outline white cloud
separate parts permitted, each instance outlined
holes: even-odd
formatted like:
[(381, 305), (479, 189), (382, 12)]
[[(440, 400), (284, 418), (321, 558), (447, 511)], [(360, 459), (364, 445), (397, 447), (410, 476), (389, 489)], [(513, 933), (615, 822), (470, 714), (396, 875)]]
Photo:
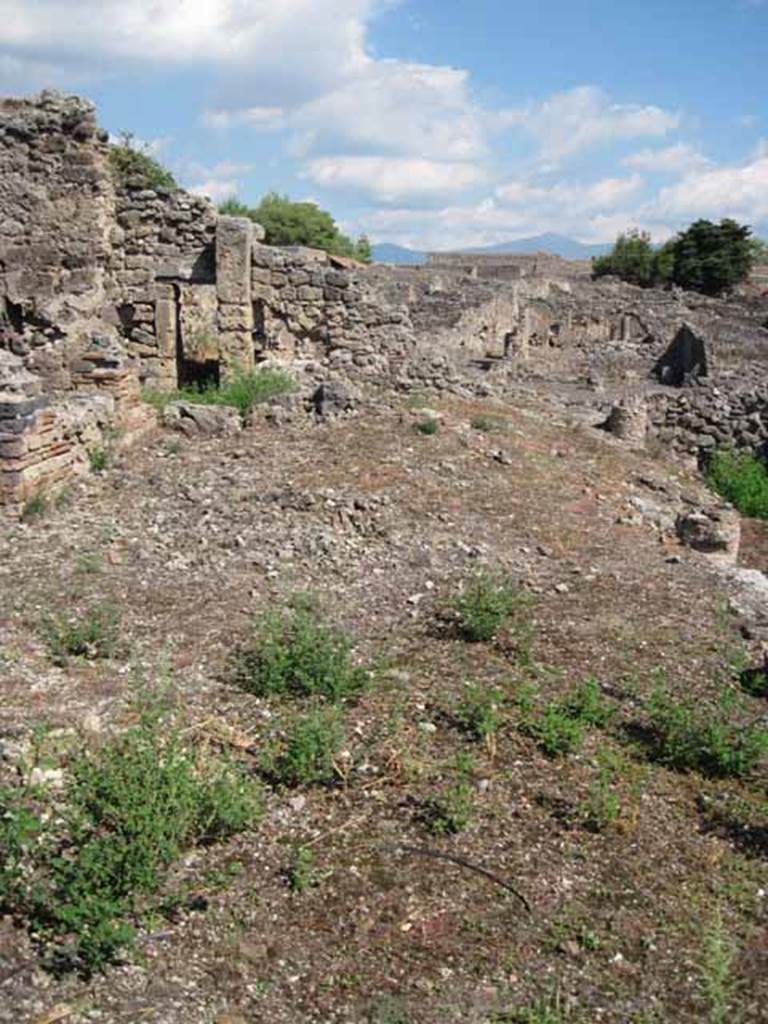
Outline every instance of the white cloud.
[(310, 160), (303, 175), (317, 185), (330, 188), (341, 188), (367, 194), (380, 201), (393, 202), (439, 194), (456, 193), (483, 182), (486, 176), (481, 169), (470, 163), (432, 161), (427, 159), (368, 156), (331, 156)]
[(496, 196), (503, 204), (544, 207), (551, 211), (557, 208), (575, 208), (586, 210), (614, 207), (637, 193), (644, 185), (643, 179), (637, 174), (624, 178), (606, 178), (591, 184), (582, 184), (563, 182), (552, 185), (538, 185), (525, 181), (512, 181), (496, 189)]
[(678, 218), (691, 217), (719, 218), (729, 216), (752, 223), (757, 223), (768, 220), (768, 152), (759, 149), (754, 157), (743, 165), (706, 168), (686, 175), (680, 182), (661, 190), (655, 206), (663, 215)]
[(239, 184), (237, 180), (233, 179), (209, 179), (189, 186), (188, 191), (196, 195), (207, 197), (215, 203), (218, 203), (228, 198), (237, 196), (239, 191)]
[(286, 111), (281, 107), (255, 106), (236, 111), (209, 109), (204, 111), (202, 118), (204, 124), (210, 128), (224, 130), (237, 125), (246, 125), (256, 130), (271, 131), (277, 130), (285, 126), (286, 120)]
[(682, 142), (668, 147), (657, 149), (644, 149), (623, 159), (624, 165), (652, 172), (676, 174), (684, 173), (703, 166), (709, 162), (705, 156), (693, 146)]
[(616, 104), (601, 90), (592, 86), (582, 86), (554, 95), (545, 100), (531, 103), (522, 108), (504, 111), (499, 117), (502, 124), (519, 126), (535, 138), (539, 143), (541, 154), (545, 159), (557, 161), (568, 155), (587, 148), (621, 139), (663, 136), (680, 125), (680, 115), (653, 105)]

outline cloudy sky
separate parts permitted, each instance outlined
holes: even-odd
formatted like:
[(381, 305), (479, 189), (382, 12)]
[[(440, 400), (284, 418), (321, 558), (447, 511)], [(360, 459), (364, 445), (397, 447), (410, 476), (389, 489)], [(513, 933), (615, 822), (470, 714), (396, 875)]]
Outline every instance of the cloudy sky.
[(102, 124), (115, 134), (125, 130), (146, 141), (183, 184), (218, 201), (232, 194), (254, 203), (271, 188), (330, 208), (348, 231), (425, 249), (483, 245), (552, 230), (585, 241), (610, 241), (627, 226), (643, 226), (660, 241), (698, 217), (735, 216), (768, 237), (768, 0), (306, 0), (0, 0), (0, 92), (19, 95), (52, 86), (89, 95), (98, 105)]

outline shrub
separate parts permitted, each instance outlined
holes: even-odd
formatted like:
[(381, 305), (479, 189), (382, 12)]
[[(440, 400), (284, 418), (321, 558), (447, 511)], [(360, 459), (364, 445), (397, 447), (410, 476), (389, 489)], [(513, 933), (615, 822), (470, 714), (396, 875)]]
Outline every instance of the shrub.
[(583, 722), (570, 716), (562, 706), (556, 703), (549, 703), (538, 713), (522, 720), (522, 730), (534, 739), (543, 751), (550, 757), (562, 756), (579, 750), (583, 745), (585, 734), (585, 726)]
[(485, 571), (477, 574), (464, 591), (451, 601), (451, 606), (458, 616), (458, 629), (464, 639), (471, 642), (481, 642), (491, 640), (513, 612), (521, 603), (521, 595), (519, 591), (507, 577)]
[(507, 430), (508, 426), (507, 421), (500, 417), (484, 415), (480, 415), (473, 418), (470, 423), (472, 428), (481, 432), (501, 432)]
[(88, 455), (90, 468), (93, 473), (100, 473), (107, 469), (111, 460), (111, 456), (109, 450), (103, 447), (98, 447), (89, 450)]
[(131, 179), (141, 179), (145, 188), (174, 190), (179, 188), (172, 174), (150, 155), (146, 147), (138, 145), (131, 133), (123, 132), (118, 144), (111, 146), (109, 156), (114, 175), (121, 184)]
[(48, 617), (42, 625), (50, 654), (57, 664), (65, 664), (70, 657), (89, 659), (109, 658), (117, 652), (120, 642), (120, 617), (117, 609), (107, 603), (90, 609), (79, 615), (71, 616), (61, 615)]
[(642, 286), (650, 286), (656, 280), (654, 253), (650, 235), (635, 229), (619, 236), (611, 253), (593, 259), (593, 276), (598, 277), (609, 275), (617, 276), (630, 283)]
[[(145, 715), (139, 724), (98, 749), (83, 752), (73, 761), (65, 794), (57, 797), (55, 811), (50, 799), (39, 799), (37, 814), (29, 809), (33, 793), (25, 788), (1, 794), (5, 805), (0, 834), (0, 857), (17, 875), (0, 895), (4, 908), (25, 918), (31, 930), (49, 951), (52, 967), (90, 972), (103, 966), (134, 938), (136, 922), (148, 896), (158, 891), (167, 868), (189, 845), (214, 840), (241, 830), (257, 818), (260, 806), (257, 787), (234, 763), (205, 757), (190, 748), (180, 729), (170, 726), (154, 711)], [(24, 862), (23, 876), (14, 866)]]
[(288, 871), (288, 880), (290, 887), (294, 892), (301, 893), (316, 885), (318, 881), (314, 851), (311, 847), (300, 845), (294, 849), (291, 866)]
[(682, 770), (693, 770), (717, 777), (740, 777), (749, 774), (768, 751), (768, 729), (757, 723), (742, 725), (732, 720), (731, 713), (738, 704), (738, 699), (734, 693), (726, 692), (715, 706), (692, 700), (676, 700), (666, 688), (658, 688), (648, 703), (649, 720), (655, 756), (664, 764)]
[(594, 677), (590, 677), (569, 697), (565, 701), (563, 707), (569, 716), (587, 725), (598, 727), (606, 727), (614, 716), (615, 711), (606, 701), (600, 688), (600, 684)]
[(259, 696), (323, 697), (335, 702), (348, 700), (358, 695), (367, 683), (367, 672), (363, 667), (354, 665), (351, 658), (352, 644), (342, 632), (324, 623), (315, 608), (305, 601), (295, 599), (293, 608), (286, 612), (270, 612), (261, 617), (257, 624), (255, 640), (237, 653), (234, 659), (234, 680), (244, 689)]
[(262, 761), (262, 768), (274, 782), (291, 787), (302, 785), (330, 785), (339, 777), (338, 759), (345, 742), (345, 732), (342, 718), (337, 708), (327, 708), (314, 710), (296, 718), (290, 723), (282, 743), (265, 751)]
[(739, 452), (726, 449), (715, 453), (709, 468), (707, 476), (709, 484), (736, 507), (743, 515), (755, 518), (768, 519), (768, 469), (763, 461), (748, 451)]
[(415, 430), (419, 433), (426, 436), (433, 436), (439, 432), (439, 422), (435, 417), (430, 417), (419, 421), (415, 425)]

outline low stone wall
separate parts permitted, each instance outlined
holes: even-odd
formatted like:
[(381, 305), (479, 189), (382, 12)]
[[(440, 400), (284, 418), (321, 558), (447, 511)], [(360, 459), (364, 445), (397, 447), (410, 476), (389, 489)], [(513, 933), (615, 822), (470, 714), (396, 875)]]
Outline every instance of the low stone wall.
[(755, 450), (768, 440), (768, 381), (755, 385), (731, 383), (731, 387), (711, 386), (688, 388), (675, 392), (670, 389), (658, 389), (649, 396), (650, 416), (653, 433), (662, 441), (673, 449), (696, 455), (720, 447), (743, 447)]

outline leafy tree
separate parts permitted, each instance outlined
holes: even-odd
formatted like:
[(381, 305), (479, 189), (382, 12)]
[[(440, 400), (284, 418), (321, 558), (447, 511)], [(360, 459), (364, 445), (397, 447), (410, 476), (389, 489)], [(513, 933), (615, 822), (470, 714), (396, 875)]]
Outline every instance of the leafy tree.
[(699, 291), (709, 295), (716, 295), (734, 286), (747, 277), (754, 264), (755, 254), (749, 227), (740, 225), (732, 219), (723, 219), (718, 226), (708, 220), (698, 220), (678, 236), (674, 244), (675, 261), (674, 282), (684, 288)]
[(768, 241), (754, 237), (750, 239), (755, 265), (763, 266), (768, 265)]
[(630, 283), (646, 287), (655, 281), (654, 252), (649, 233), (635, 229), (627, 233), (619, 235), (612, 252), (606, 256), (598, 257), (593, 261), (593, 273), (595, 277), (610, 275), (616, 276)]
[(247, 216), (264, 227), (266, 244), (282, 246), (302, 245), (325, 250), (336, 255), (351, 257), (367, 262), (371, 259), (370, 243), (364, 235), (355, 243), (340, 231), (332, 215), (311, 202), (293, 202), (286, 196), (273, 192), (264, 196), (256, 208), (251, 208), (234, 197), (227, 200), (219, 207), (221, 213), (237, 216)]
[(179, 188), (172, 173), (151, 156), (145, 144), (138, 144), (133, 135), (128, 132), (122, 132), (118, 143), (110, 147), (109, 156), (114, 175), (121, 184), (133, 178), (141, 180), (145, 187), (153, 189), (160, 188), (174, 190)]

